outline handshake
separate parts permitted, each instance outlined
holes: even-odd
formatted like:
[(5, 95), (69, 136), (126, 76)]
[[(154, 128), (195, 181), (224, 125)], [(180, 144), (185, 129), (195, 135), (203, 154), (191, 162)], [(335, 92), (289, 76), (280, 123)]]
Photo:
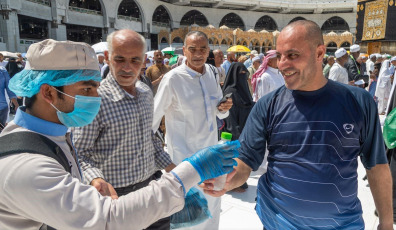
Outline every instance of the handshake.
[(239, 154), (237, 150), (240, 146), (238, 139), (236, 141), (228, 142), (221, 144), (208, 147), (200, 150), (192, 156), (183, 160), (190, 163), (196, 170), (200, 176), (201, 180), (200, 184), (201, 183), (206, 180), (217, 177), (222, 175), (227, 174), (233, 171), (233, 167), (237, 165), (237, 162), (233, 158), (237, 158)]

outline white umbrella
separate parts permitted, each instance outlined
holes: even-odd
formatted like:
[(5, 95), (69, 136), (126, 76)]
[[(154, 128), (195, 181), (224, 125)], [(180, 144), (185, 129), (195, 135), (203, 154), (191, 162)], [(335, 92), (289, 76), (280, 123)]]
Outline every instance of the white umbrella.
[(103, 52), (108, 50), (107, 42), (100, 42), (98, 43), (97, 43), (93, 45), (92, 46), (93, 50), (94, 48), (95, 53), (105, 53)]
[(153, 51), (149, 51), (145, 53), (147, 56), (147, 58), (152, 57), (154, 57), (154, 54), (155, 50), (151, 50)]
[(12, 58), (10, 57), (14, 58), (18, 58), (17, 54), (15, 53), (10, 52), (6, 51), (0, 51), (1, 55), (2, 53), (4, 57), (9, 57)]
[(161, 50), (163, 52), (171, 52), (175, 51), (175, 47), (168, 47)]

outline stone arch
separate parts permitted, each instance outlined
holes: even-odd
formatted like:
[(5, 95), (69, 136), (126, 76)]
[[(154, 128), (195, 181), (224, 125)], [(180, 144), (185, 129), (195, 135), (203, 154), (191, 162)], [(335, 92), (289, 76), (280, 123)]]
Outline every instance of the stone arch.
[(209, 41), (209, 45), (210, 49), (214, 50), (215, 48), (216, 50), (219, 45), (219, 40), (215, 37), (211, 37), (207, 40)]
[(191, 10), (184, 14), (180, 22), (180, 25), (183, 26), (189, 26), (193, 24), (196, 24), (202, 27), (209, 25), (207, 18), (204, 14), (197, 10)]
[(119, 4), (117, 10), (117, 17), (120, 16), (125, 16), (133, 18), (137, 18), (142, 22), (144, 18), (143, 11), (140, 5), (137, 1), (133, 0), (122, 0)]
[(164, 37), (163, 37), (159, 39), (160, 43), (168, 43), (169, 44), (168, 38)]
[(172, 17), (168, 9), (163, 5), (160, 5), (154, 10), (152, 18), (152, 22), (163, 23), (165, 23), (171, 26), (172, 18)]
[[(243, 30), (245, 30), (245, 24), (242, 19), (241, 17), (234, 13), (229, 13), (222, 18), (220, 22), (220, 26), (226, 25), (228, 27), (233, 29), (240, 28)], [(242, 29), (241, 27), (242, 24)]]
[(225, 53), (227, 49), (231, 46), (232, 46), (232, 40), (228, 38), (224, 38), (220, 43), (220, 50), (221, 50)]
[(183, 46), (183, 39), (178, 36), (177, 36), (175, 37), (174, 37), (171, 44), (172, 44), (172, 47), (179, 48)]
[(247, 47), (248, 43), (248, 41), (244, 38), (239, 38), (237, 41), (236, 45), (243, 45)]
[(349, 50), (351, 45), (352, 44), (348, 41), (344, 41), (340, 43), (339, 48), (343, 48), (347, 50)]
[(296, 17), (292, 19), (289, 23), (289, 24), (296, 21), (301, 20), (307, 20), (303, 17), (299, 16), (300, 17)]
[(223, 45), (228, 45), (228, 46), (232, 45), (232, 40), (229, 38), (224, 38), (221, 42), (220, 44)]
[(334, 53), (338, 48), (337, 43), (333, 41), (329, 41), (326, 45), (326, 53), (330, 54), (334, 54)]
[(172, 43), (183, 43), (183, 39), (177, 36), (178, 37), (173, 38)]
[(350, 28), (347, 22), (342, 18), (338, 16), (333, 16), (325, 21), (322, 26), (321, 29), (323, 33), (328, 33), (332, 31), (337, 32), (335, 33), (339, 32), (350, 31)]
[(161, 51), (163, 49), (170, 46), (169, 39), (165, 37), (162, 37), (159, 41), (159, 42), (158, 46)]
[(260, 46), (261, 46), (259, 41), (256, 39), (252, 39), (249, 44), (249, 49), (258, 51), (259, 53), (260, 51)]
[(272, 48), (272, 42), (267, 39), (266, 39), (263, 44), (262, 49), (262, 53), (266, 53), (267, 51), (272, 50), (273, 46)]
[(265, 15), (258, 19), (255, 25), (254, 29), (257, 31), (267, 30), (268, 31), (274, 31), (278, 29), (278, 27), (275, 21), (272, 17)]

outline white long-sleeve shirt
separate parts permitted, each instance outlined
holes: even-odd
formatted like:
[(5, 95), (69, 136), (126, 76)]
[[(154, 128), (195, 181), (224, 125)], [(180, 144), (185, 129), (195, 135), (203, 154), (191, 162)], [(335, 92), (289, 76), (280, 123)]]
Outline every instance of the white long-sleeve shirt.
[(266, 70), (257, 80), (256, 86), (256, 90), (253, 95), (254, 102), (255, 101), (256, 101), (265, 95), (282, 86), (285, 84), (284, 79), (279, 70), (268, 66)]
[(337, 63), (334, 63), (330, 70), (329, 77), (330, 80), (336, 81), (344, 84), (348, 84), (348, 74), (347, 70), (336, 62)]
[(369, 59), (368, 61), (367, 59), (366, 66), (366, 70), (369, 75), (371, 70), (371, 74), (374, 70), (374, 62)]
[[(222, 119), (228, 116), (229, 112), (223, 113), (217, 110), (217, 105), (223, 96), (218, 80), (215, 79), (215, 75), (212, 69), (209, 65), (205, 65), (203, 74), (196, 72), (183, 63), (182, 65), (165, 74), (160, 84), (154, 100), (153, 130), (157, 130), (161, 120), (165, 114), (165, 121), (166, 131), (165, 140), (167, 144), (168, 152), (175, 164), (179, 163), (200, 149), (209, 146), (217, 144), (218, 140), (216, 116)], [(221, 199), (204, 194), (208, 202), (208, 207), (211, 213), (212, 218), (198, 225), (187, 228), (182, 228), (182, 230), (195, 230), (218, 229), (220, 215)]]
[[(74, 170), (76, 163), (72, 167), (72, 175), (67, 172), (57, 161), (52, 158), (38, 154), (20, 153), (0, 158), (0, 229), (37, 230), (44, 223), (57, 229), (68, 230), (90, 229), (94, 230), (107, 229), (143, 229), (159, 219), (166, 217), (182, 209), (184, 205), (184, 190), (179, 180), (172, 173), (165, 173), (160, 180), (152, 182), (146, 187), (121, 197), (117, 200), (102, 196), (94, 187), (81, 183), (78, 171)], [(190, 163), (184, 161), (173, 170), (183, 183), (186, 192), (201, 180), (199, 175)], [(69, 160), (73, 159), (64, 135), (44, 135), (59, 145)], [(1, 135), (22, 131), (33, 131), (12, 122), (4, 129)], [(53, 132), (53, 127), (23, 122), (31, 127), (40, 127), (48, 132)]]
[[(185, 63), (165, 74), (160, 84), (156, 95), (154, 99), (154, 107), (153, 130), (157, 130), (161, 120), (165, 114), (166, 135), (165, 137), (169, 153), (174, 163), (177, 164), (197, 151), (202, 148), (216, 144), (218, 140), (216, 116), (222, 119), (228, 116), (228, 112), (222, 113), (217, 109), (217, 105), (223, 96), (220, 86), (215, 79), (214, 74), (209, 66), (205, 64), (205, 69), (203, 75), (189, 68), (186, 64)], [(210, 111), (211, 119), (207, 119), (207, 115), (206, 111)], [(204, 99), (204, 90), (207, 100)], [(212, 130), (208, 129), (212, 125)], [(211, 124), (207, 124), (209, 120)]]

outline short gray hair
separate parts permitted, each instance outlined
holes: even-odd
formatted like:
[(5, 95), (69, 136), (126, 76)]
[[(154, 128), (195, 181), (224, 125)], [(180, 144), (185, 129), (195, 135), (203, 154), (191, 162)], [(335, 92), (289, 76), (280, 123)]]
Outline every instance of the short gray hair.
[(190, 31), (185, 37), (184, 42), (184, 46), (186, 46), (186, 44), (187, 38), (191, 36), (204, 37), (208, 43), (209, 45), (209, 40), (206, 34), (200, 31)]
[(113, 50), (113, 44), (112, 44), (114, 36), (119, 33), (123, 31), (128, 30), (136, 33), (136, 34), (139, 38), (141, 40), (143, 47), (143, 52), (142, 56), (144, 57), (145, 52), (146, 54), (147, 48), (145, 38), (140, 34), (132, 30), (126, 29), (123, 30), (115, 31), (111, 33), (107, 36), (107, 43), (109, 56), (111, 56), (111, 54)]

